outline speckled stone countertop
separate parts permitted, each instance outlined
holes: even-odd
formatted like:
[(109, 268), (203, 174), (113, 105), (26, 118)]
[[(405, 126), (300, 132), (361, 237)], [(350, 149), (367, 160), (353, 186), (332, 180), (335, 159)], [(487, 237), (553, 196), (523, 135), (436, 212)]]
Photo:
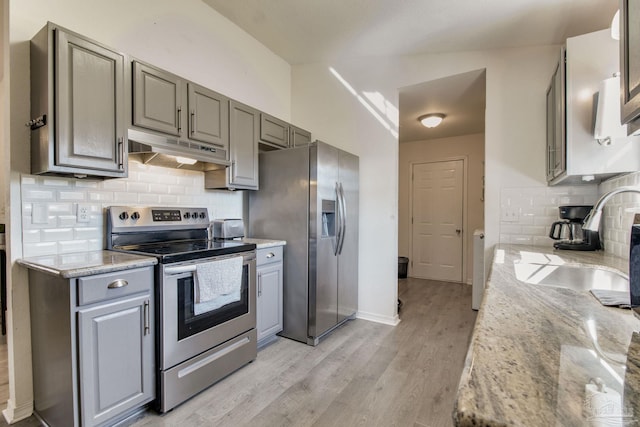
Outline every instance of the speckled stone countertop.
[(265, 239), (251, 238), (242, 238), (241, 241), (252, 244), (256, 244), (256, 249), (263, 249), (271, 247), (281, 246), (286, 245), (286, 241), (282, 240)]
[[(610, 425), (638, 424), (640, 420), (640, 334), (640, 321), (631, 310), (602, 306), (589, 292), (530, 283), (541, 281), (561, 265), (582, 267), (595, 266), (627, 273), (627, 261), (599, 252), (561, 251), (543, 247), (504, 245), (496, 247), (492, 268), (478, 315), (460, 384), (453, 417), (457, 426), (500, 426), (504, 425), (559, 426)], [(604, 384), (605, 388), (598, 391), (596, 383)]]
[(125, 253), (124, 252), (104, 251), (96, 251), (58, 255), (41, 256), (25, 258), (17, 260), (19, 264), (31, 269), (43, 272), (64, 278), (73, 278), (141, 267), (149, 266), (157, 264), (157, 258)]

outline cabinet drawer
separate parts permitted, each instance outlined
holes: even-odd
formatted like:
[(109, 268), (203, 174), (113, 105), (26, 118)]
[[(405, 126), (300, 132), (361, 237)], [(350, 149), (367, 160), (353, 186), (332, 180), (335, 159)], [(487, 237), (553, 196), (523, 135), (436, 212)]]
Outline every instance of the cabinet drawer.
[(278, 262), (282, 262), (283, 258), (283, 246), (276, 246), (257, 250), (257, 258), (256, 265), (259, 266), (272, 263)]
[(77, 282), (78, 290), (78, 305), (84, 305), (104, 300), (118, 298), (124, 296), (147, 291), (151, 289), (153, 281), (153, 271), (152, 267), (126, 270), (110, 273), (96, 275), (79, 278)]

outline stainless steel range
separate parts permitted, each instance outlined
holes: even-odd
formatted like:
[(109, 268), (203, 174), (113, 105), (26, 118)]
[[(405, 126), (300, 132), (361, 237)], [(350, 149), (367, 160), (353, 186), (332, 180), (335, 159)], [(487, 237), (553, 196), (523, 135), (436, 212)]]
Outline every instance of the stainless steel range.
[(157, 408), (160, 412), (166, 412), (256, 358), (256, 264), (255, 245), (236, 241), (216, 241), (207, 239), (209, 221), (207, 208), (173, 208), (112, 206), (107, 209), (107, 249), (122, 251), (157, 257), (159, 263), (156, 269), (156, 304), (158, 389)]

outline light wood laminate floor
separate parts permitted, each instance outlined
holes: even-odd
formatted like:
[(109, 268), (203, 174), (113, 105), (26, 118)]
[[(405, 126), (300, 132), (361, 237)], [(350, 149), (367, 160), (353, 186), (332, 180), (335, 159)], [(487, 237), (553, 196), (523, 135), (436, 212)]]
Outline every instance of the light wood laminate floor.
[[(414, 279), (399, 279), (399, 296), (403, 302), (400, 324), (394, 327), (357, 319), (349, 322), (335, 331), (314, 348), (282, 337), (260, 351), (256, 360), (163, 416), (150, 412), (131, 424), (136, 427), (167, 426), (193, 427), (198, 426), (396, 426), (451, 426), (454, 399), (476, 314), (471, 308), (471, 287), (467, 285)], [(20, 427), (35, 426), (33, 417), (15, 425)]]

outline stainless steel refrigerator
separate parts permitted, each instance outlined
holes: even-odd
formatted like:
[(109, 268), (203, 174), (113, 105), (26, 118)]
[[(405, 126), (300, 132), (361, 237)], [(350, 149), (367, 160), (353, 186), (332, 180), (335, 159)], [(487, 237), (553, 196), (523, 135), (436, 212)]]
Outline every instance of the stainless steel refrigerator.
[(249, 236), (286, 240), (284, 260), (283, 329), (280, 335), (315, 346), (321, 337), (356, 314), (358, 294), (358, 215), (359, 193), (359, 157), (322, 142), (317, 141), (307, 146), (259, 153), (259, 191), (251, 192), (249, 198)]

